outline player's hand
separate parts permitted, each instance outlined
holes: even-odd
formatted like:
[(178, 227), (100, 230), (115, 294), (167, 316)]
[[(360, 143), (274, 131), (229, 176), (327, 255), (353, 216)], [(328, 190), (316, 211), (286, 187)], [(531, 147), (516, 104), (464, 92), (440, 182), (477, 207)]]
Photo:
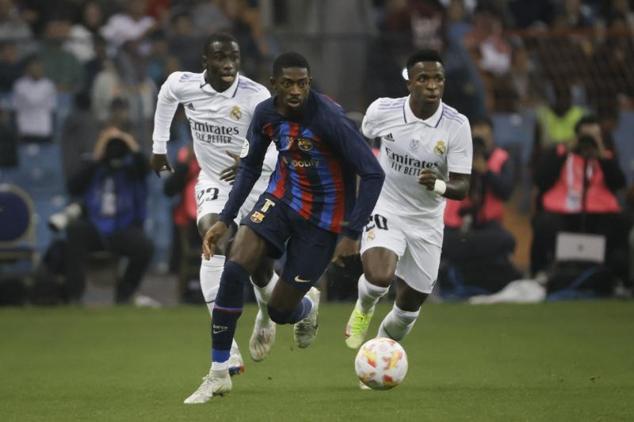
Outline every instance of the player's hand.
[(348, 237), (344, 235), (337, 245), (334, 252), (331, 262), (336, 265), (340, 267), (344, 267), (344, 258), (355, 255), (359, 253), (359, 241)]
[(233, 153), (229, 151), (225, 151), (227, 155), (234, 159), (234, 163), (230, 166), (221, 171), (220, 175), (220, 179), (227, 182), (232, 183), (234, 182), (237, 174), (238, 166), (239, 168), (240, 159), (239, 155)]
[(160, 177), (160, 173), (166, 171), (173, 173), (174, 171), (168, 161), (166, 154), (152, 154), (150, 161), (150, 165), (153, 171)]
[(436, 172), (430, 169), (423, 169), (418, 179), (418, 183), (426, 187), (428, 190), (433, 191), (434, 189), (435, 182), (437, 178)]
[(227, 225), (221, 221), (217, 221), (208, 229), (203, 238), (202, 246), (203, 254), (204, 258), (208, 260), (214, 255), (216, 247), (216, 243), (222, 238), (228, 229)]

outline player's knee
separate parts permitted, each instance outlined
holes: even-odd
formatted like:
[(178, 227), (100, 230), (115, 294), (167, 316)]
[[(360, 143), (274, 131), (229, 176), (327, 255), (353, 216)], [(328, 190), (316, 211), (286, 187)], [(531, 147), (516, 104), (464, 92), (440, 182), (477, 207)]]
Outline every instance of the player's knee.
[(268, 304), (268, 313), (271, 320), (277, 324), (288, 324), (290, 320), (291, 312), (280, 310)]
[(384, 269), (370, 269), (364, 273), (366, 280), (370, 283), (377, 286), (382, 287), (387, 287), (391, 285), (395, 278), (395, 274), (391, 272)]

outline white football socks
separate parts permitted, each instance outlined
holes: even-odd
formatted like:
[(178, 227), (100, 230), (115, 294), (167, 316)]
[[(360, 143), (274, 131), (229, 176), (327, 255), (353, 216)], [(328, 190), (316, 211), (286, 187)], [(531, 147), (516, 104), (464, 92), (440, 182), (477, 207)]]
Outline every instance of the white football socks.
[(267, 307), (271, 297), (274, 288), (279, 278), (274, 271), (273, 274), (268, 284), (264, 287), (260, 287), (253, 283), (253, 280), (251, 280), (254, 290), (254, 292), (260, 312), (258, 315), (260, 322), (264, 323), (268, 323), (269, 319), (268, 311)]
[(370, 312), (374, 307), (381, 297), (388, 293), (389, 287), (383, 287), (372, 284), (367, 280), (364, 274), (362, 274), (359, 279), (358, 284), (358, 299), (355, 306), (364, 313)]
[(395, 304), (392, 309), (383, 320), (379, 328), (378, 337), (387, 337), (400, 342), (411, 330), (420, 313), (420, 309), (415, 312), (404, 311)]
[(215, 255), (209, 260), (207, 260), (203, 257), (201, 261), (200, 276), (201, 289), (211, 317), (213, 306), (219, 289), (220, 281), (225, 262), (225, 256), (221, 255)]

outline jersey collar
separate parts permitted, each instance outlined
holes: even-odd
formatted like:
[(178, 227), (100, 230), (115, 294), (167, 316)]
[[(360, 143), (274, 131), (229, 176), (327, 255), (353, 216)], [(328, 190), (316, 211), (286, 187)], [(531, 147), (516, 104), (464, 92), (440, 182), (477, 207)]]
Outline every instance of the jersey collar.
[(410, 102), (410, 96), (408, 96), (403, 107), (403, 115), (405, 123), (415, 122), (419, 122), (423, 123), (428, 126), (436, 128), (442, 116), (444, 107), (441, 100), (436, 111), (429, 118), (425, 119), (421, 119), (416, 116), (411, 109)]
[(205, 92), (211, 94), (216, 94), (227, 98), (231, 98), (235, 97), (239, 84), (240, 73), (236, 73), (236, 78), (232, 84), (227, 90), (220, 92), (216, 91), (206, 80), (206, 69), (202, 74), (202, 78), (200, 84), (200, 88)]

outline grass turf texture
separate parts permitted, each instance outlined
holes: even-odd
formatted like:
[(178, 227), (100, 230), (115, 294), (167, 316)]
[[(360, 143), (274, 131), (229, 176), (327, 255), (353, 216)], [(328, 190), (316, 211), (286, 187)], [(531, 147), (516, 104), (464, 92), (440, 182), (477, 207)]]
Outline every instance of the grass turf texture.
[[(146, 420), (150, 421), (247, 420), (263, 421), (356, 420), (361, 421), (460, 420), (505, 421), (634, 420), (634, 302), (579, 302), (523, 306), (479, 307), (451, 304), (425, 306), (418, 324), (403, 344), (409, 355), (409, 373), (403, 385), (387, 392), (358, 390), (353, 368), (354, 352), (345, 347), (342, 334), (352, 304), (326, 304), (321, 307), (319, 337), (309, 349), (294, 351), (290, 327), (278, 327), (278, 338), (270, 357), (257, 365), (248, 358), (248, 339), (256, 308), (248, 306), (240, 322), (237, 336), (247, 363), (246, 373), (234, 379), (234, 392), (204, 405), (186, 406), (181, 403), (198, 385), (208, 366), (208, 326), (205, 308), (185, 307), (159, 310), (137, 309), (123, 307), (108, 309), (0, 309), (0, 380), (0, 421)], [(370, 328), (373, 334), (389, 306), (381, 305)]]

